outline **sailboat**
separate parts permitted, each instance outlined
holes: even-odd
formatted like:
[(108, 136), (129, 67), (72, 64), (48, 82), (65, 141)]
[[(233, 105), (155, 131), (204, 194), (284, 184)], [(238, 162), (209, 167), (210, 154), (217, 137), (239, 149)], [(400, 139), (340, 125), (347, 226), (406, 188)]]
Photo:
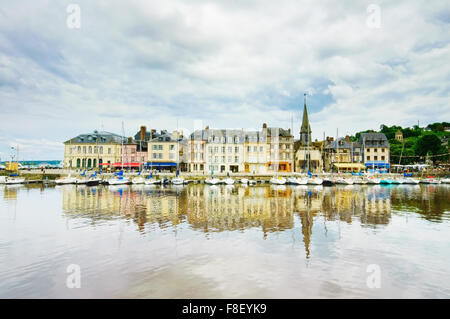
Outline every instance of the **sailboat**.
[(17, 184), (21, 184), (25, 183), (25, 179), (23, 178), (17, 177), (20, 175), (16, 174), (10, 174), (10, 176), (6, 177), (5, 182), (3, 182), (7, 185)]
[(221, 180), (217, 178), (214, 177), (214, 172), (212, 168), (211, 171), (211, 177), (206, 179), (205, 182), (206, 184), (213, 185), (220, 184), (221, 182)]
[(118, 185), (127, 184), (130, 182), (128, 178), (124, 178), (123, 175), (123, 171), (122, 169), (119, 173), (115, 173), (113, 174), (117, 176), (109, 179), (108, 182), (109, 185)]
[(184, 178), (180, 177), (179, 162), (179, 153), (180, 155), (179, 146), (179, 136), (178, 127), (177, 130), (177, 137), (176, 135), (177, 141), (177, 160), (176, 173), (176, 177), (171, 180), (172, 184), (177, 185), (181, 185), (185, 183), (185, 182)]
[(144, 184), (145, 180), (141, 175), (142, 171), (139, 171), (139, 172), (136, 177), (135, 176), (132, 180), (132, 184)]
[(153, 172), (151, 172), (149, 176), (145, 179), (144, 184), (147, 185), (153, 185), (160, 184), (161, 182), (161, 180), (157, 180), (156, 178), (153, 178)]
[[(179, 177), (180, 172), (179, 171), (177, 167), (176, 176), (176, 177), (171, 180), (172, 184), (177, 185), (181, 185), (185, 183), (185, 180), (181, 177)], [(178, 167), (178, 164), (177, 165)]]
[(86, 174), (86, 171), (84, 171), (80, 176), (80, 177), (76, 179), (76, 184), (86, 184), (87, 182), (87, 178), (85, 178)]
[(122, 134), (123, 136), (121, 138), (121, 171), (118, 173), (114, 173), (115, 177), (109, 179), (108, 182), (109, 185), (116, 185), (127, 184), (130, 182), (128, 178), (124, 178), (123, 175), (123, 153), (124, 147), (123, 149), (124, 134), (125, 136), (124, 130), (124, 126), (122, 121)]
[(75, 184), (77, 180), (75, 177), (71, 177), (71, 174), (70, 174), (66, 177), (62, 177), (55, 180), (55, 182), (57, 185), (68, 184)]
[(87, 186), (94, 186), (99, 185), (99, 184), (101, 180), (98, 176), (97, 178), (97, 172), (93, 173), (95, 174), (91, 174), (86, 183)]

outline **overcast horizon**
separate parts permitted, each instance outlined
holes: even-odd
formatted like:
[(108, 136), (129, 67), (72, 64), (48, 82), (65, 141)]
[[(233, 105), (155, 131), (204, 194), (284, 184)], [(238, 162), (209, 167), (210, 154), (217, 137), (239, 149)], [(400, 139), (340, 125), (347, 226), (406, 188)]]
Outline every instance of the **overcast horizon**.
[[(450, 9), (448, 3), (437, 1), (358, 2), (348, 1), (199, 1), (41, 1), (1, 1), (0, 12), (0, 160), (10, 159), (11, 146), (19, 145), (19, 160), (50, 160), (63, 158), (63, 142), (77, 135), (99, 130), (121, 134), (123, 120), (126, 136), (133, 136), (143, 124), (149, 129), (183, 130), (189, 133), (195, 128), (239, 128), (261, 130), (262, 124), (289, 129), (293, 120), (294, 137), (298, 140), (303, 108), (303, 93), (308, 92), (307, 103), (313, 139), (322, 139), (323, 135), (335, 137), (338, 128), (340, 137), (368, 129), (378, 130), (380, 125), (423, 126), (435, 122), (450, 121), (449, 93), (450, 89)], [(78, 21), (76, 8), (80, 9)]]

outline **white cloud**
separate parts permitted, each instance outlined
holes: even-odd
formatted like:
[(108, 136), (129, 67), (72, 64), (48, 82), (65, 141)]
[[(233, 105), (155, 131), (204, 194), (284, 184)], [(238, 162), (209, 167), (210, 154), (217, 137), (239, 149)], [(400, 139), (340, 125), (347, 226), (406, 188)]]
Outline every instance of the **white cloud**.
[[(46, 140), (59, 143), (77, 134), (101, 128), (120, 133), (121, 121), (125, 121), (127, 136), (135, 133), (141, 124), (160, 129), (176, 129), (176, 118), (180, 126), (192, 127), (197, 118), (213, 127), (260, 127), (264, 121), (273, 126), (291, 127), (291, 116), (295, 116), (294, 132), (298, 132), (303, 92), (309, 91), (310, 118), (314, 136), (321, 139), (323, 132), (333, 136), (336, 130), (353, 132), (386, 124), (414, 125), (419, 118), (422, 123), (448, 120), (450, 116), (448, 101), (449, 77), (445, 67), (450, 57), (448, 8), (442, 2), (402, 1), (381, 4), (381, 29), (372, 29), (366, 26), (366, 4), (356, 4), (352, 1), (335, 2), (327, 1), (245, 1), (221, 1), (209, 2), (199, 1), (133, 1), (125, 3), (117, 1), (99, 2), (79, 1), (81, 12), (81, 29), (66, 28), (66, 4), (43, 1), (24, 3), (10, 2), (0, 8), (0, 110), (2, 114), (0, 134), (8, 139)], [(47, 148), (43, 154), (61, 159), (62, 151)], [(8, 144), (1, 143), (0, 151), (5, 150)]]

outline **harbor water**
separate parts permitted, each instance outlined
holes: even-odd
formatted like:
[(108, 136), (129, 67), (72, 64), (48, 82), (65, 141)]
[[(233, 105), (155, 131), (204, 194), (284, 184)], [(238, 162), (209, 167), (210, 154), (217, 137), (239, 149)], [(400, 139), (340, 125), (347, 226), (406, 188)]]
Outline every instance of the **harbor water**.
[[(0, 185), (0, 298), (450, 298), (450, 185), (379, 185), (317, 186), (229, 185), (211, 186), (200, 184), (182, 186), (123, 185), (119, 186), (86, 186)], [(74, 274), (73, 269), (77, 270), (78, 286), (68, 285), (68, 278)]]

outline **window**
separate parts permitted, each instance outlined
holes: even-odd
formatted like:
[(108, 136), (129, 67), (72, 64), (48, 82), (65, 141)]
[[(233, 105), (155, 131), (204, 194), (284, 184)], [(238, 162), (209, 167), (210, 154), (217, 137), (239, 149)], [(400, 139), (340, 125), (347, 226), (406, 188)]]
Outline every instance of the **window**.
[(222, 156), (222, 163), (225, 163), (225, 156)]
[(230, 147), (232, 146), (228, 147), (228, 152), (231, 153), (232, 151), (232, 147)]
[(169, 146), (169, 150), (172, 151), (173, 151), (175, 147), (176, 146), (172, 144), (172, 145)]
[(103, 154), (103, 146), (100, 146), (100, 154)]
[(377, 152), (377, 148), (374, 148), (374, 152)]
[(86, 146), (83, 146), (83, 153), (86, 154)]
[(175, 154), (174, 153), (170, 153), (169, 155), (169, 159), (174, 159), (175, 158)]
[(378, 157), (376, 156), (374, 156), (374, 160), (377, 161), (378, 159)]
[(251, 147), (249, 146), (247, 146), (247, 152), (250, 152)]
[(380, 150), (384, 153), (385, 152), (385, 148), (383, 148)]
[(235, 163), (238, 163), (238, 158), (239, 160), (238, 156), (235, 156)]
[(214, 147), (214, 152), (217, 153), (218, 153), (218, 147)]
[(111, 148), (108, 148), (108, 154), (111, 154), (112, 151)]
[(235, 147), (235, 153), (239, 152), (239, 147)]
[(228, 162), (231, 163), (232, 161), (232, 156), (228, 156)]
[(260, 152), (263, 152), (263, 146), (260, 146)]
[[(92, 152), (92, 148), (93, 147), (89, 146), (89, 154), (93, 153)], [(89, 166), (90, 166), (90, 165), (89, 164)]]
[(159, 150), (163, 150), (163, 145), (159, 145)]
[(78, 147), (78, 153), (82, 152), (81, 151), (81, 147), (79, 145)]
[(370, 159), (370, 156), (367, 156), (367, 161), (371, 160)]
[(222, 153), (225, 153), (225, 149), (226, 149), (224, 145), (222, 148)]
[(385, 161), (383, 160), (385, 160), (385, 156), (381, 156), (381, 160)]
[(218, 156), (215, 156), (215, 161), (213, 162), (217, 163), (218, 161)]

